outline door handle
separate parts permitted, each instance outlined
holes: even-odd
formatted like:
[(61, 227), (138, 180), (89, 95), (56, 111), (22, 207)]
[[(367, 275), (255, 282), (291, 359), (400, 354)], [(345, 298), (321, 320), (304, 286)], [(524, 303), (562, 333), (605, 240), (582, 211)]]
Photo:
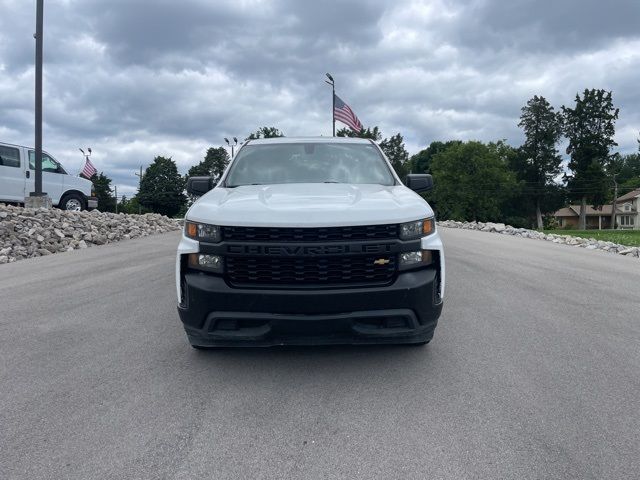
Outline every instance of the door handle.
[(30, 178), (30, 172), (28, 169), (26, 172), (26, 178)]

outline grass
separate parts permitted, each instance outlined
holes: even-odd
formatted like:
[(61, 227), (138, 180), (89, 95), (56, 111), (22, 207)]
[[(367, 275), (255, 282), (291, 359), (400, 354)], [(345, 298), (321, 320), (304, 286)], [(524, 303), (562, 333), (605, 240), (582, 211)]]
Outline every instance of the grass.
[(593, 238), (602, 241), (608, 241), (623, 245), (640, 247), (640, 230), (559, 230), (544, 230), (544, 233), (548, 234), (565, 235), (587, 238)]

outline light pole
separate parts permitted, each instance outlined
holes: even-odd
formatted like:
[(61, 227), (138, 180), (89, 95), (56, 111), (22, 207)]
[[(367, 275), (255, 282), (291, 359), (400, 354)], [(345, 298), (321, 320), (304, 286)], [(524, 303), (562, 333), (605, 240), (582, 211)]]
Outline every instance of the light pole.
[(29, 193), (29, 197), (25, 198), (25, 206), (32, 207), (43, 207), (47, 208), (51, 207), (51, 200), (46, 193), (42, 191), (42, 97), (43, 43), (43, 20), (44, 0), (37, 0), (36, 5), (36, 33), (33, 35), (36, 41), (35, 56), (35, 168), (34, 191)]
[(234, 156), (234, 147), (238, 145), (238, 141), (236, 137), (233, 137), (233, 142), (235, 143), (230, 143), (230, 141), (225, 137), (224, 139), (227, 144), (227, 145), (231, 147), (231, 158), (235, 157)]
[(139, 173), (135, 172), (135, 176), (139, 176), (139, 184), (138, 201), (139, 209), (138, 207), (139, 213), (140, 215), (141, 213), (140, 194), (141, 188), (141, 184), (143, 176), (143, 169), (141, 164)]
[(332, 119), (333, 131), (333, 135), (335, 138), (335, 83), (333, 78), (330, 73), (326, 73), (326, 77), (330, 80), (325, 80), (325, 82), (331, 86), (332, 86)]

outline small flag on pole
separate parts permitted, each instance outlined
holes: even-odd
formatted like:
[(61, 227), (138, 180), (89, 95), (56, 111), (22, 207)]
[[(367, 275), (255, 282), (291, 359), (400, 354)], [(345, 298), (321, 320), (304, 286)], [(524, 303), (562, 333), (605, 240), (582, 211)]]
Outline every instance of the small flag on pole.
[(88, 179), (90, 178), (97, 173), (97, 170), (90, 160), (87, 155), (87, 157), (85, 157), (85, 164), (83, 170), (82, 169), (81, 175)]
[(362, 128), (362, 125), (358, 118), (349, 106), (336, 95), (334, 95), (334, 100), (335, 104), (334, 109), (334, 118), (340, 121), (348, 126), (355, 131), (359, 133)]

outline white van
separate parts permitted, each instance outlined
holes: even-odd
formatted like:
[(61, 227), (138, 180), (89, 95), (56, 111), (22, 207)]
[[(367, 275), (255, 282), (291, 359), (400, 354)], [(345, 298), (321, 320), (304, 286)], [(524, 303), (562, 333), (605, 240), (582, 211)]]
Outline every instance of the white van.
[[(77, 211), (97, 208), (98, 204), (92, 182), (86, 179), (68, 174), (61, 164), (49, 154), (43, 151), (42, 160), (42, 188), (52, 200), (53, 205), (65, 210)], [(0, 202), (7, 202), (23, 204), (25, 197), (34, 190), (35, 176), (35, 149), (22, 146), (4, 143), (0, 143)]]

